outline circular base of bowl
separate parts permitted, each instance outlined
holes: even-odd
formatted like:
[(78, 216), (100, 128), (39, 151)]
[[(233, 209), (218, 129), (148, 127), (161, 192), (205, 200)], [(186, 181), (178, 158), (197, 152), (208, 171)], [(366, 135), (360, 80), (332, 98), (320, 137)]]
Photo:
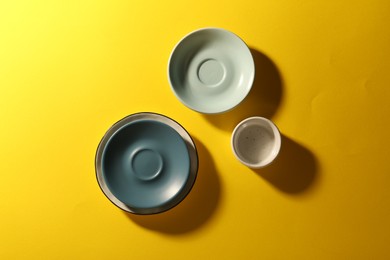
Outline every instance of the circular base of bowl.
[(161, 153), (157, 150), (155, 150), (148, 148), (141, 148), (134, 151), (130, 157), (131, 167), (132, 171), (137, 178), (144, 181), (149, 181), (154, 179), (162, 172), (163, 168), (163, 161)]
[(198, 164), (197, 154), (195, 144), (185, 129), (172, 119), (155, 113), (137, 113), (124, 118), (112, 126), (103, 137), (98, 147), (95, 162), (97, 179), (100, 187), (109, 200), (123, 210), (137, 214), (153, 214), (165, 211), (173, 207), (182, 201), (190, 191), (196, 179)]
[(193, 32), (184, 37), (175, 47), (170, 57), (168, 67), (168, 76), (171, 87), (177, 98), (186, 106), (196, 111), (203, 113), (219, 113), (227, 111), (238, 105), (248, 94), (252, 86), (255, 72), (253, 58), (249, 49), (245, 43), (236, 35), (226, 30), (215, 28), (205, 28)]

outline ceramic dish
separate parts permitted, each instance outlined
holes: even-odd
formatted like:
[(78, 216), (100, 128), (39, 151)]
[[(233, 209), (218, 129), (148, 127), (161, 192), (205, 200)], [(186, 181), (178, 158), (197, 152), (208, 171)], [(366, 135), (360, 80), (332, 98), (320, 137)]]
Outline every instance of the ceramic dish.
[(168, 76), (170, 85), (177, 98), (186, 106), (196, 111), (203, 113), (219, 113), (227, 111), (238, 105), (247, 95), (252, 87), (255, 71), (253, 58), (249, 49), (245, 43), (236, 35), (226, 30), (217, 28), (205, 28), (193, 32), (184, 37), (175, 47), (171, 54), (168, 65)]
[(252, 168), (261, 168), (271, 163), (278, 155), (281, 145), (281, 138), (279, 130), (273, 122), (263, 117), (250, 117), (240, 122), (235, 128), (232, 135), (231, 143), (234, 154), (239, 161), (245, 165)]
[(117, 206), (125, 211), (137, 214), (151, 214), (163, 212), (173, 207), (183, 200), (191, 189), (196, 179), (198, 164), (198, 159), (195, 144), (185, 129), (172, 119), (155, 113), (139, 113), (128, 116), (115, 124), (105, 134), (98, 147), (96, 157), (96, 172), (99, 185), (106, 196)]

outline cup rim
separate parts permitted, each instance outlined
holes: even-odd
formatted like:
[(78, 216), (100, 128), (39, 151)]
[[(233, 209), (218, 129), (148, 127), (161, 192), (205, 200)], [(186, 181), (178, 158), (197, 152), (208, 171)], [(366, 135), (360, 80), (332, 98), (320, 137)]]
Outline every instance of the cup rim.
[[(266, 166), (270, 164), (275, 160), (279, 153), (281, 146), (281, 135), (279, 130), (277, 126), (270, 120), (266, 118), (258, 116), (253, 116), (243, 120), (237, 124), (233, 131), (231, 139), (231, 145), (233, 153), (237, 160), (243, 164), (251, 168), (261, 168)], [(244, 125), (251, 121), (261, 121), (267, 123), (271, 128), (273, 134), (275, 138), (272, 151), (268, 158), (257, 163), (251, 163), (247, 161), (243, 158), (239, 156), (235, 143), (235, 141), (240, 130)]]

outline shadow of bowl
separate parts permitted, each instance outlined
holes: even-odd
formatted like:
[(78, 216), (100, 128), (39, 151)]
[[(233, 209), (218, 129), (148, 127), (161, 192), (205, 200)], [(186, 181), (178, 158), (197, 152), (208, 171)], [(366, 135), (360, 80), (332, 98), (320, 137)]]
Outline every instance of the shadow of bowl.
[(281, 191), (290, 194), (299, 194), (309, 190), (313, 185), (316, 179), (318, 179), (318, 163), (313, 153), (306, 148), (282, 134), (282, 143), (279, 155), (273, 163), (267, 167), (253, 170), (255, 172), (274, 186)]
[(204, 145), (200, 141), (193, 137), (198, 152), (199, 162), (198, 176), (191, 191), (183, 201), (173, 208), (165, 212), (153, 215), (137, 215), (125, 212), (124, 213), (135, 223), (145, 228), (172, 235), (178, 235), (194, 231), (198, 228), (206, 223), (212, 216), (218, 206), (218, 202), (220, 198), (221, 188), (219, 178), (214, 163), (210, 154)]
[(251, 48), (251, 52), (255, 63), (255, 78), (250, 92), (243, 102), (233, 109), (227, 112), (220, 114), (204, 114), (203, 116), (210, 122), (223, 130), (231, 132), (240, 121), (251, 116), (260, 116), (270, 118), (275, 114), (280, 104), (282, 97), (282, 79), (276, 65), (265, 55), (255, 49)]

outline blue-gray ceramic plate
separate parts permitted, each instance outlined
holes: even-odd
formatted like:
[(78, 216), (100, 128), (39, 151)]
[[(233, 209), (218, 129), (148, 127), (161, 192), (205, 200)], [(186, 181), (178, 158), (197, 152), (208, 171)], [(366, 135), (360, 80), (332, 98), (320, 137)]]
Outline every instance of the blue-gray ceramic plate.
[(192, 188), (197, 175), (198, 161), (195, 144), (184, 128), (175, 121), (165, 116), (153, 113), (137, 113), (124, 118), (112, 126), (104, 136), (98, 147), (96, 157), (96, 171), (98, 183), (106, 196), (118, 207), (126, 211), (137, 214), (151, 214), (163, 212), (173, 207), (183, 200)]

